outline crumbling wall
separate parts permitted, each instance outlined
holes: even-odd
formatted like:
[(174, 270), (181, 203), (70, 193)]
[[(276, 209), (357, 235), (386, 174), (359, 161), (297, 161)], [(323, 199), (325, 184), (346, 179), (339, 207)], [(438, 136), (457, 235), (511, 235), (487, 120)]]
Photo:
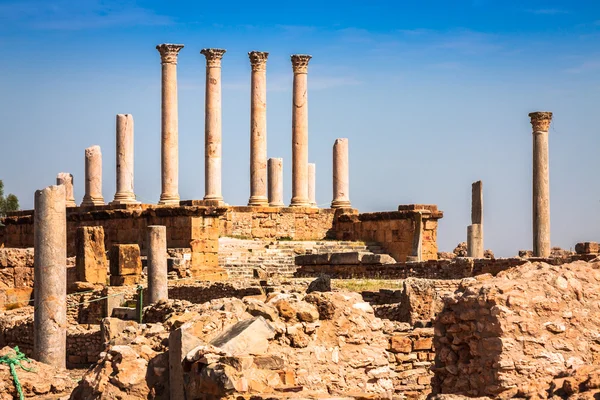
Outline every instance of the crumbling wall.
[(538, 262), (530, 263), (500, 273), (494, 278), (489, 275), (465, 280), (457, 293), (445, 299), (444, 308), (436, 320), (434, 345), (436, 349), (434, 393), (443, 393), (504, 398), (538, 396), (545, 399), (552, 379), (566, 373), (571, 368), (583, 365), (600, 364), (600, 346), (597, 341), (600, 330), (600, 263), (578, 262), (556, 266)]

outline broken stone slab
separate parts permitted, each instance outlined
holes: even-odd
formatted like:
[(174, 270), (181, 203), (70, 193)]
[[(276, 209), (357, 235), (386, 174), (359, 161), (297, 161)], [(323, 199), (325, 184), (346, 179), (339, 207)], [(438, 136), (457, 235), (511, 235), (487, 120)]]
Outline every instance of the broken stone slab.
[(367, 254), (362, 257), (362, 264), (392, 264), (397, 262), (394, 258), (387, 254)]
[(318, 292), (331, 292), (331, 280), (330, 276), (325, 274), (321, 274), (320, 276), (310, 283), (307, 289), (307, 293)]
[(330, 263), (330, 259), (331, 253), (326, 253), (324, 254), (319, 254), (301, 255), (295, 257), (295, 265), (327, 265)]
[(347, 265), (360, 264), (364, 256), (372, 253), (365, 252), (348, 252), (344, 253), (335, 253), (331, 254), (330, 261), (330, 265)]
[(269, 344), (269, 340), (273, 338), (275, 334), (275, 330), (261, 315), (247, 320), (241, 321), (233, 325), (226, 331), (212, 340), (209, 344), (220, 348), (230, 353), (234, 356), (244, 354), (263, 354), (267, 351)]
[(245, 302), (247, 304), (246, 308), (246, 312), (253, 316), (258, 317), (256, 316), (261, 316), (268, 320), (273, 321), (278, 320), (278, 313), (275, 308), (260, 301), (252, 299), (246, 299)]
[(183, 362), (188, 353), (193, 349), (204, 344), (196, 335), (195, 331), (199, 327), (192, 322), (187, 322), (177, 329), (171, 331), (169, 338), (169, 377), (170, 399), (186, 399), (184, 384), (184, 371)]

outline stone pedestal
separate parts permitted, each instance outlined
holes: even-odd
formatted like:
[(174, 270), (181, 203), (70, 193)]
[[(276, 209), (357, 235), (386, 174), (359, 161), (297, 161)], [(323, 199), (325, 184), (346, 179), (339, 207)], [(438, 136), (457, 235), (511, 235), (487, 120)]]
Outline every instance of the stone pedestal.
[(85, 149), (85, 194), (81, 205), (82, 207), (91, 206), (100, 206), (105, 204), (102, 194), (102, 156), (100, 146), (95, 145)]
[(77, 228), (76, 235), (76, 265), (77, 281), (106, 285), (107, 283), (107, 261), (104, 243), (104, 230), (102, 226), (86, 226)]
[(308, 163), (308, 189), (309, 205), (315, 208), (317, 207), (316, 198), (316, 165), (313, 163)]
[(468, 226), (467, 231), (467, 256), (475, 258), (484, 258), (483, 237), (483, 228), (481, 224), (473, 224)]
[(136, 199), (134, 192), (134, 125), (132, 114), (118, 114), (116, 117), (116, 193), (111, 204), (140, 204)]
[(293, 98), (292, 121), (292, 192), (291, 207), (309, 207), (308, 190), (308, 116), (307, 93), (307, 75), (309, 59), (313, 58), (309, 55), (292, 55), (291, 60), (294, 74), (293, 81)]
[(67, 233), (65, 195), (65, 186), (59, 186), (51, 186), (35, 192), (34, 235), (34, 345), (34, 358), (38, 361), (51, 365), (57, 368), (66, 368), (66, 330), (67, 326), (66, 315), (66, 241)]
[(205, 193), (204, 200), (223, 201), (222, 192), (222, 124), (221, 116), (222, 114), (221, 99), (221, 61), (226, 50), (222, 49), (202, 49), (200, 53), (206, 56), (206, 81), (205, 104)]
[(139, 245), (135, 244), (118, 244), (111, 247), (109, 255), (110, 267), (110, 286), (126, 286), (138, 284), (141, 278), (142, 268)]
[(266, 83), (266, 65), (269, 52), (263, 52), (253, 51), (249, 53), (252, 70), (251, 77), (251, 119), (250, 124), (251, 128), (250, 149), (250, 196), (248, 206), (265, 206), (268, 204), (267, 193), (267, 135), (266, 98), (267, 98)]
[(552, 112), (534, 112), (529, 114), (533, 130), (533, 251), (534, 257), (549, 257), (551, 252), (550, 231), (550, 209), (549, 168), (548, 132), (552, 117)]
[(269, 190), (268, 192), (269, 206), (274, 207), (284, 207), (283, 198), (283, 158), (268, 158), (268, 180)]
[(333, 200), (330, 208), (351, 208), (351, 204), (349, 200), (349, 167), (348, 144), (348, 139), (344, 138), (340, 138), (335, 141), (333, 148)]
[(57, 185), (63, 185), (65, 188), (65, 201), (66, 207), (75, 207), (77, 206), (74, 198), (73, 175), (65, 172), (62, 172), (57, 175)]
[(148, 254), (147, 258), (148, 264), (148, 303), (153, 304), (159, 301), (168, 299), (168, 285), (167, 278), (168, 274), (167, 267), (167, 253), (166, 230), (166, 226), (148, 226)]
[(178, 190), (178, 109), (177, 86), (177, 58), (179, 51), (185, 46), (178, 44), (161, 44), (156, 47), (160, 54), (162, 67), (161, 135), (161, 175), (162, 189), (159, 204), (168, 205), (179, 205), (180, 196)]

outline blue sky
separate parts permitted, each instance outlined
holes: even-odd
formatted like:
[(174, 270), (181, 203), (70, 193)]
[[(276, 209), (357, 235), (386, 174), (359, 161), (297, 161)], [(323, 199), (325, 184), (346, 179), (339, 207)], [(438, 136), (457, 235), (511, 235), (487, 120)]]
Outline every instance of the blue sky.
[(17, 194), (24, 208), (32, 208), (34, 190), (54, 183), (57, 172), (74, 173), (76, 202), (83, 197), (84, 147), (101, 145), (104, 159), (104, 198), (111, 201), (115, 191), (115, 114), (132, 113), (135, 121), (135, 190), (140, 200), (156, 203), (160, 194), (160, 61), (155, 46), (160, 43), (184, 43), (179, 59), (180, 194), (183, 200), (204, 196), (204, 57), (198, 53), (203, 47), (227, 48), (223, 61), (223, 196), (229, 204), (246, 205), (249, 194), (249, 136), (250, 68), (247, 51), (268, 51), (268, 157), (284, 157), (285, 201), (291, 199), (291, 53), (312, 54), (309, 70), (309, 159), (317, 164), (317, 203), (325, 205), (332, 201), (331, 150), (336, 137), (350, 138), (351, 203), (362, 211), (395, 210), (398, 204), (433, 203), (446, 213), (439, 226), (440, 250), (450, 250), (466, 237), (466, 227), (470, 222), (470, 184), (480, 178), (484, 183), (486, 247), (505, 257), (531, 245), (531, 128), (527, 114), (535, 110), (553, 111), (555, 116), (550, 132), (552, 244), (567, 248), (579, 241), (600, 241), (600, 134), (596, 117), (600, 103), (600, 4), (593, 1), (393, 1), (212, 2), (1, 0), (0, 5), (0, 175), (7, 191)]

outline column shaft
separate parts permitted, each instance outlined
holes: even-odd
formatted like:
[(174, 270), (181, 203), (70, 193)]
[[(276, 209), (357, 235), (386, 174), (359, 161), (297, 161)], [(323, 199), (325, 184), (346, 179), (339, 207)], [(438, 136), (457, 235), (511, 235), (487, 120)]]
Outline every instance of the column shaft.
[(161, 193), (159, 204), (170, 205), (178, 205), (180, 198), (178, 188), (178, 110), (177, 83), (177, 58), (178, 52), (185, 46), (173, 44), (161, 44), (156, 47), (161, 56), (162, 72), (161, 115)]
[(148, 226), (148, 289), (148, 300), (149, 304), (153, 304), (159, 301), (168, 299), (167, 262), (167, 253), (166, 230), (166, 226)]
[(205, 193), (204, 200), (209, 200), (222, 201), (222, 133), (221, 77), (221, 60), (226, 50), (220, 49), (203, 49), (200, 53), (206, 56), (206, 81), (205, 104)]
[(73, 179), (73, 175), (69, 173), (62, 172), (57, 175), (57, 185), (64, 185), (65, 189), (65, 197), (66, 207), (75, 207), (77, 206), (75, 202), (74, 196)]
[(267, 129), (266, 106), (267, 95), (266, 84), (266, 65), (268, 54), (267, 52), (258, 52), (254, 51), (249, 53), (252, 68), (251, 77), (251, 115), (250, 162), (250, 196), (248, 205), (253, 206), (264, 206), (268, 205), (267, 194)]
[(422, 261), (422, 252), (423, 230), (423, 221), (421, 212), (416, 212), (414, 215), (414, 231), (412, 247), (412, 261)]
[(472, 184), (472, 196), (471, 219), (471, 224), (483, 224), (483, 198), (482, 181), (477, 181)]
[(349, 168), (348, 145), (348, 139), (344, 138), (340, 138), (335, 141), (333, 148), (333, 200), (330, 208), (350, 208), (351, 206), (349, 199)]
[(118, 114), (116, 118), (116, 193), (112, 204), (135, 204), (139, 203), (136, 199), (134, 192), (134, 125), (132, 114)]
[(311, 57), (308, 55), (291, 55), (294, 75), (293, 82), (293, 99), (292, 122), (292, 197), (290, 206), (295, 207), (309, 207), (308, 190), (308, 116), (307, 93), (307, 75), (308, 63)]
[(308, 191), (309, 203), (311, 207), (317, 207), (316, 198), (316, 165), (313, 163), (308, 163)]
[(269, 201), (269, 206), (274, 207), (284, 207), (283, 198), (283, 158), (268, 158), (268, 183), (269, 189), (268, 193)]
[(57, 368), (65, 368), (66, 362), (66, 258), (67, 254), (66, 247), (67, 234), (66, 221), (65, 190), (64, 186), (51, 186), (35, 192), (34, 233), (34, 338), (34, 358), (38, 361), (51, 365)]
[(467, 256), (475, 258), (484, 258), (483, 232), (483, 226), (480, 224), (470, 224), (467, 229)]
[(101, 148), (96, 145), (85, 149), (85, 194), (81, 206), (100, 206), (105, 204), (102, 194), (102, 159)]

